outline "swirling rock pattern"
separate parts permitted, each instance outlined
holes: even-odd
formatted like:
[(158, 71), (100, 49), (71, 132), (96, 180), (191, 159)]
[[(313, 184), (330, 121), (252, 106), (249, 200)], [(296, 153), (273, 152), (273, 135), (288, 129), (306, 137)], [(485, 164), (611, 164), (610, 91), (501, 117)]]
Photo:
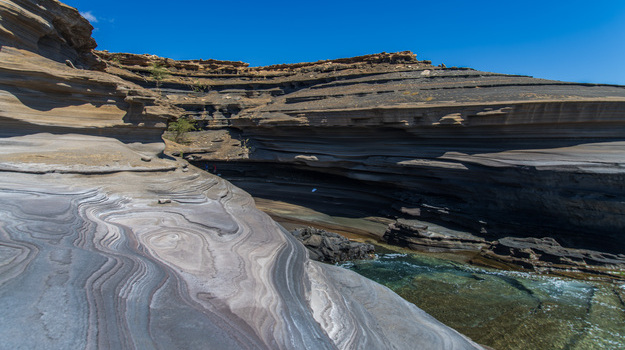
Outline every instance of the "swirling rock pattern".
[[(88, 177), (68, 174), (0, 174), (0, 304), (4, 313), (0, 323), (0, 333), (6, 334), (2, 348), (168, 348), (257, 349), (412, 348), (417, 343), (428, 349), (467, 349), (480, 347), (456, 332), (444, 326), (388, 290), (349, 271), (308, 260), (306, 251), (291, 235), (254, 207), (251, 197), (223, 180), (200, 173), (175, 171), (169, 176), (157, 173), (121, 173)], [(157, 204), (161, 197), (171, 198), (171, 203)]]

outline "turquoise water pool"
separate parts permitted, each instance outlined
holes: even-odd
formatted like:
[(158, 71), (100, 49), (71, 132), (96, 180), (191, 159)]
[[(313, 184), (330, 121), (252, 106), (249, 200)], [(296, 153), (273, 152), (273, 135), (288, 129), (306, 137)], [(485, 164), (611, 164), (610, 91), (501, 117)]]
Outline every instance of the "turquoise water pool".
[(446, 324), (467, 335), (477, 342), (499, 349), (625, 349), (625, 284), (602, 282), (593, 282), (544, 276), (536, 274), (480, 268), (427, 255), (385, 252), (377, 255), (375, 260), (347, 262), (343, 266), (386, 286)]

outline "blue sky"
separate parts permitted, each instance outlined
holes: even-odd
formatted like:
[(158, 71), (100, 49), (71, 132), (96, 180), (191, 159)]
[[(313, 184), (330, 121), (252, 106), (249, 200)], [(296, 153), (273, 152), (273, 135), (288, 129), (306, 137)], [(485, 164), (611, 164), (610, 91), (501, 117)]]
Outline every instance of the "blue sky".
[(493, 72), (530, 75), (536, 77), (568, 81), (617, 84), (625, 85), (625, 0), (513, 1), (380, 1), (223, 1), (197, 0), (161, 1), (127, 0), (123, 1), (63, 0), (66, 4), (75, 7), (89, 18), (95, 28), (93, 35), (98, 43), (98, 49), (116, 52), (148, 53), (175, 59), (220, 59), (249, 62), (252, 66), (310, 61), (375, 53), (409, 50), (417, 53), (419, 59), (432, 60), (434, 64), (444, 63), (448, 66), (463, 66)]

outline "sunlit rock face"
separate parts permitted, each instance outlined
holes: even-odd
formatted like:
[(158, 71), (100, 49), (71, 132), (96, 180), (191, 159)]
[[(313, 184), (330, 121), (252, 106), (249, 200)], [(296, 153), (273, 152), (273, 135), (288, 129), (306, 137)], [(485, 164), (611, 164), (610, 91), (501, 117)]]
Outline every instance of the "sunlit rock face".
[(17, 1), (3, 1), (1, 30), (3, 45), (36, 53), (44, 57), (63, 63), (68, 59), (74, 65), (89, 68), (95, 66), (99, 68), (103, 67), (102, 63), (93, 55), (92, 51), (97, 45), (95, 41), (91, 36), (92, 27), (87, 20), (78, 15), (74, 8), (55, 1)]
[(75, 9), (55, 1), (7, 1), (0, 8), (0, 70), (2, 74), (0, 78), (1, 102), (0, 116), (3, 126), (0, 130), (0, 136), (32, 134), (42, 132), (61, 134), (73, 133), (112, 136), (127, 143), (140, 142), (160, 142), (160, 136), (168, 118), (176, 116), (179, 110), (159, 102), (157, 94), (105, 73), (87, 69), (100, 68), (105, 64), (91, 53), (96, 43), (90, 35), (92, 27)]
[(348, 271), (308, 260), (305, 248), (266, 215), (256, 209), (251, 196), (224, 180), (164, 156), (159, 138), (167, 119), (181, 115), (181, 109), (161, 99), (158, 94), (107, 73), (86, 69), (95, 66), (86, 58), (94, 45), (88, 24), (75, 10), (55, 1), (1, 1), (0, 62), (0, 229), (0, 332), (4, 348), (89, 349), (163, 348), (168, 349), (342, 349), (480, 349), (478, 345), (419, 310), (386, 288)]

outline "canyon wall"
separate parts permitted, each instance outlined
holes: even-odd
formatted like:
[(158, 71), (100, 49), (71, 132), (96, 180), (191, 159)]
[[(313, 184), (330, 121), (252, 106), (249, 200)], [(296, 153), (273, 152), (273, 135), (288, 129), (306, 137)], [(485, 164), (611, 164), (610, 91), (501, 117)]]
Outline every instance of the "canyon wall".
[(187, 114), (185, 107), (163, 98), (164, 89), (145, 89), (145, 81), (134, 82), (103, 72), (103, 62), (91, 53), (96, 44), (90, 36), (91, 26), (76, 10), (53, 0), (11, 1), (0, 2), (0, 293), (2, 348), (197, 349), (330, 349), (362, 348), (381, 349), (478, 349), (482, 347), (437, 321), (387, 289), (345, 269), (310, 261), (304, 247), (279, 225), (255, 208), (253, 198), (227, 181), (164, 155), (161, 135), (168, 121)]
[(564, 247), (607, 252), (611, 262), (622, 264), (625, 251), (622, 234), (625, 230), (625, 87), (619, 86), (560, 82), (529, 77), (482, 72), (465, 68), (434, 66), (409, 52), (363, 56), (349, 59), (264, 67), (249, 67), (243, 63), (220, 61), (187, 61), (183, 63), (154, 56), (98, 52), (109, 64), (108, 71), (148, 88), (156, 86), (149, 67), (159, 64), (171, 73), (160, 85), (159, 91), (164, 98), (184, 110), (183, 115), (196, 121), (204, 131), (181, 150), (186, 158), (209, 170), (216, 170), (255, 196), (288, 201), (336, 215), (359, 217), (378, 215), (423, 220), (468, 230), (472, 236), (412, 239), (402, 243), (416, 249), (481, 249), (504, 237), (553, 237)]

